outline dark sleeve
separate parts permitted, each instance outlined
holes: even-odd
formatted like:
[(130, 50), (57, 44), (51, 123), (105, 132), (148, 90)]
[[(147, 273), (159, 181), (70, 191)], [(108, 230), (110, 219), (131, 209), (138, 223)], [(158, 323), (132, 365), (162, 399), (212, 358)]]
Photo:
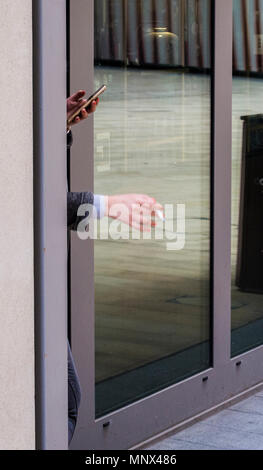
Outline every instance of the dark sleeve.
[(67, 133), (67, 149), (70, 149), (73, 143), (73, 135), (71, 130), (70, 129)]
[(67, 223), (68, 227), (72, 230), (77, 230), (79, 222), (85, 218), (89, 215), (89, 211), (85, 211), (85, 215), (81, 216), (77, 216), (78, 210), (80, 205), (84, 204), (88, 204), (93, 205), (94, 201), (94, 197), (93, 193), (89, 192), (67, 192)]

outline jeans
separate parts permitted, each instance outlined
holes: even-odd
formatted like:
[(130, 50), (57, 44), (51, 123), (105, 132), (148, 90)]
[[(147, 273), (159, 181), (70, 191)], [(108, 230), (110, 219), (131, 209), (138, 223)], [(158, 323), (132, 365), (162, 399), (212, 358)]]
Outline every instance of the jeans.
[(78, 411), (80, 404), (81, 396), (81, 392), (80, 385), (75, 365), (70, 347), (68, 342), (68, 443), (70, 443), (73, 436), (77, 421)]

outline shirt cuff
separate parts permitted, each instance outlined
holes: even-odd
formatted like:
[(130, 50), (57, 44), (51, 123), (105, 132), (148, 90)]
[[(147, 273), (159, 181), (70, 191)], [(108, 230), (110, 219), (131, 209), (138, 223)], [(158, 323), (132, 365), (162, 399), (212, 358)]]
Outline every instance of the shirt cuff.
[(95, 215), (94, 213), (95, 218), (102, 219), (105, 215), (105, 196), (103, 195), (94, 195), (94, 207), (96, 211)]

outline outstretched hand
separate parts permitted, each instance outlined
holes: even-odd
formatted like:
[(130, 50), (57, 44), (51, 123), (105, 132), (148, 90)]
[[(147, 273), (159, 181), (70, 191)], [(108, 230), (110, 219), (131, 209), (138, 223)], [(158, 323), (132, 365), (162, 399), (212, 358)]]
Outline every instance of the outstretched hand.
[(149, 232), (156, 223), (153, 219), (158, 213), (163, 214), (164, 210), (163, 206), (157, 202), (154, 198), (144, 194), (135, 194), (127, 194), (107, 196), (106, 212), (105, 215), (112, 218), (117, 219), (142, 232)]

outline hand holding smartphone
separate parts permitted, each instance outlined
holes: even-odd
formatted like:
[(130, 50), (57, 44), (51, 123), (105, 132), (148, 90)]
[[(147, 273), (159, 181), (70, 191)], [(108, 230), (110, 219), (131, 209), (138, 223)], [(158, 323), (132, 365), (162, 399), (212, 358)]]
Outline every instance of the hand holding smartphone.
[(99, 97), (106, 89), (107, 88), (106, 85), (103, 85), (91, 95), (84, 104), (83, 104), (76, 110), (67, 118), (67, 126), (70, 126), (75, 118), (79, 115), (82, 110), (89, 107), (91, 103)]

